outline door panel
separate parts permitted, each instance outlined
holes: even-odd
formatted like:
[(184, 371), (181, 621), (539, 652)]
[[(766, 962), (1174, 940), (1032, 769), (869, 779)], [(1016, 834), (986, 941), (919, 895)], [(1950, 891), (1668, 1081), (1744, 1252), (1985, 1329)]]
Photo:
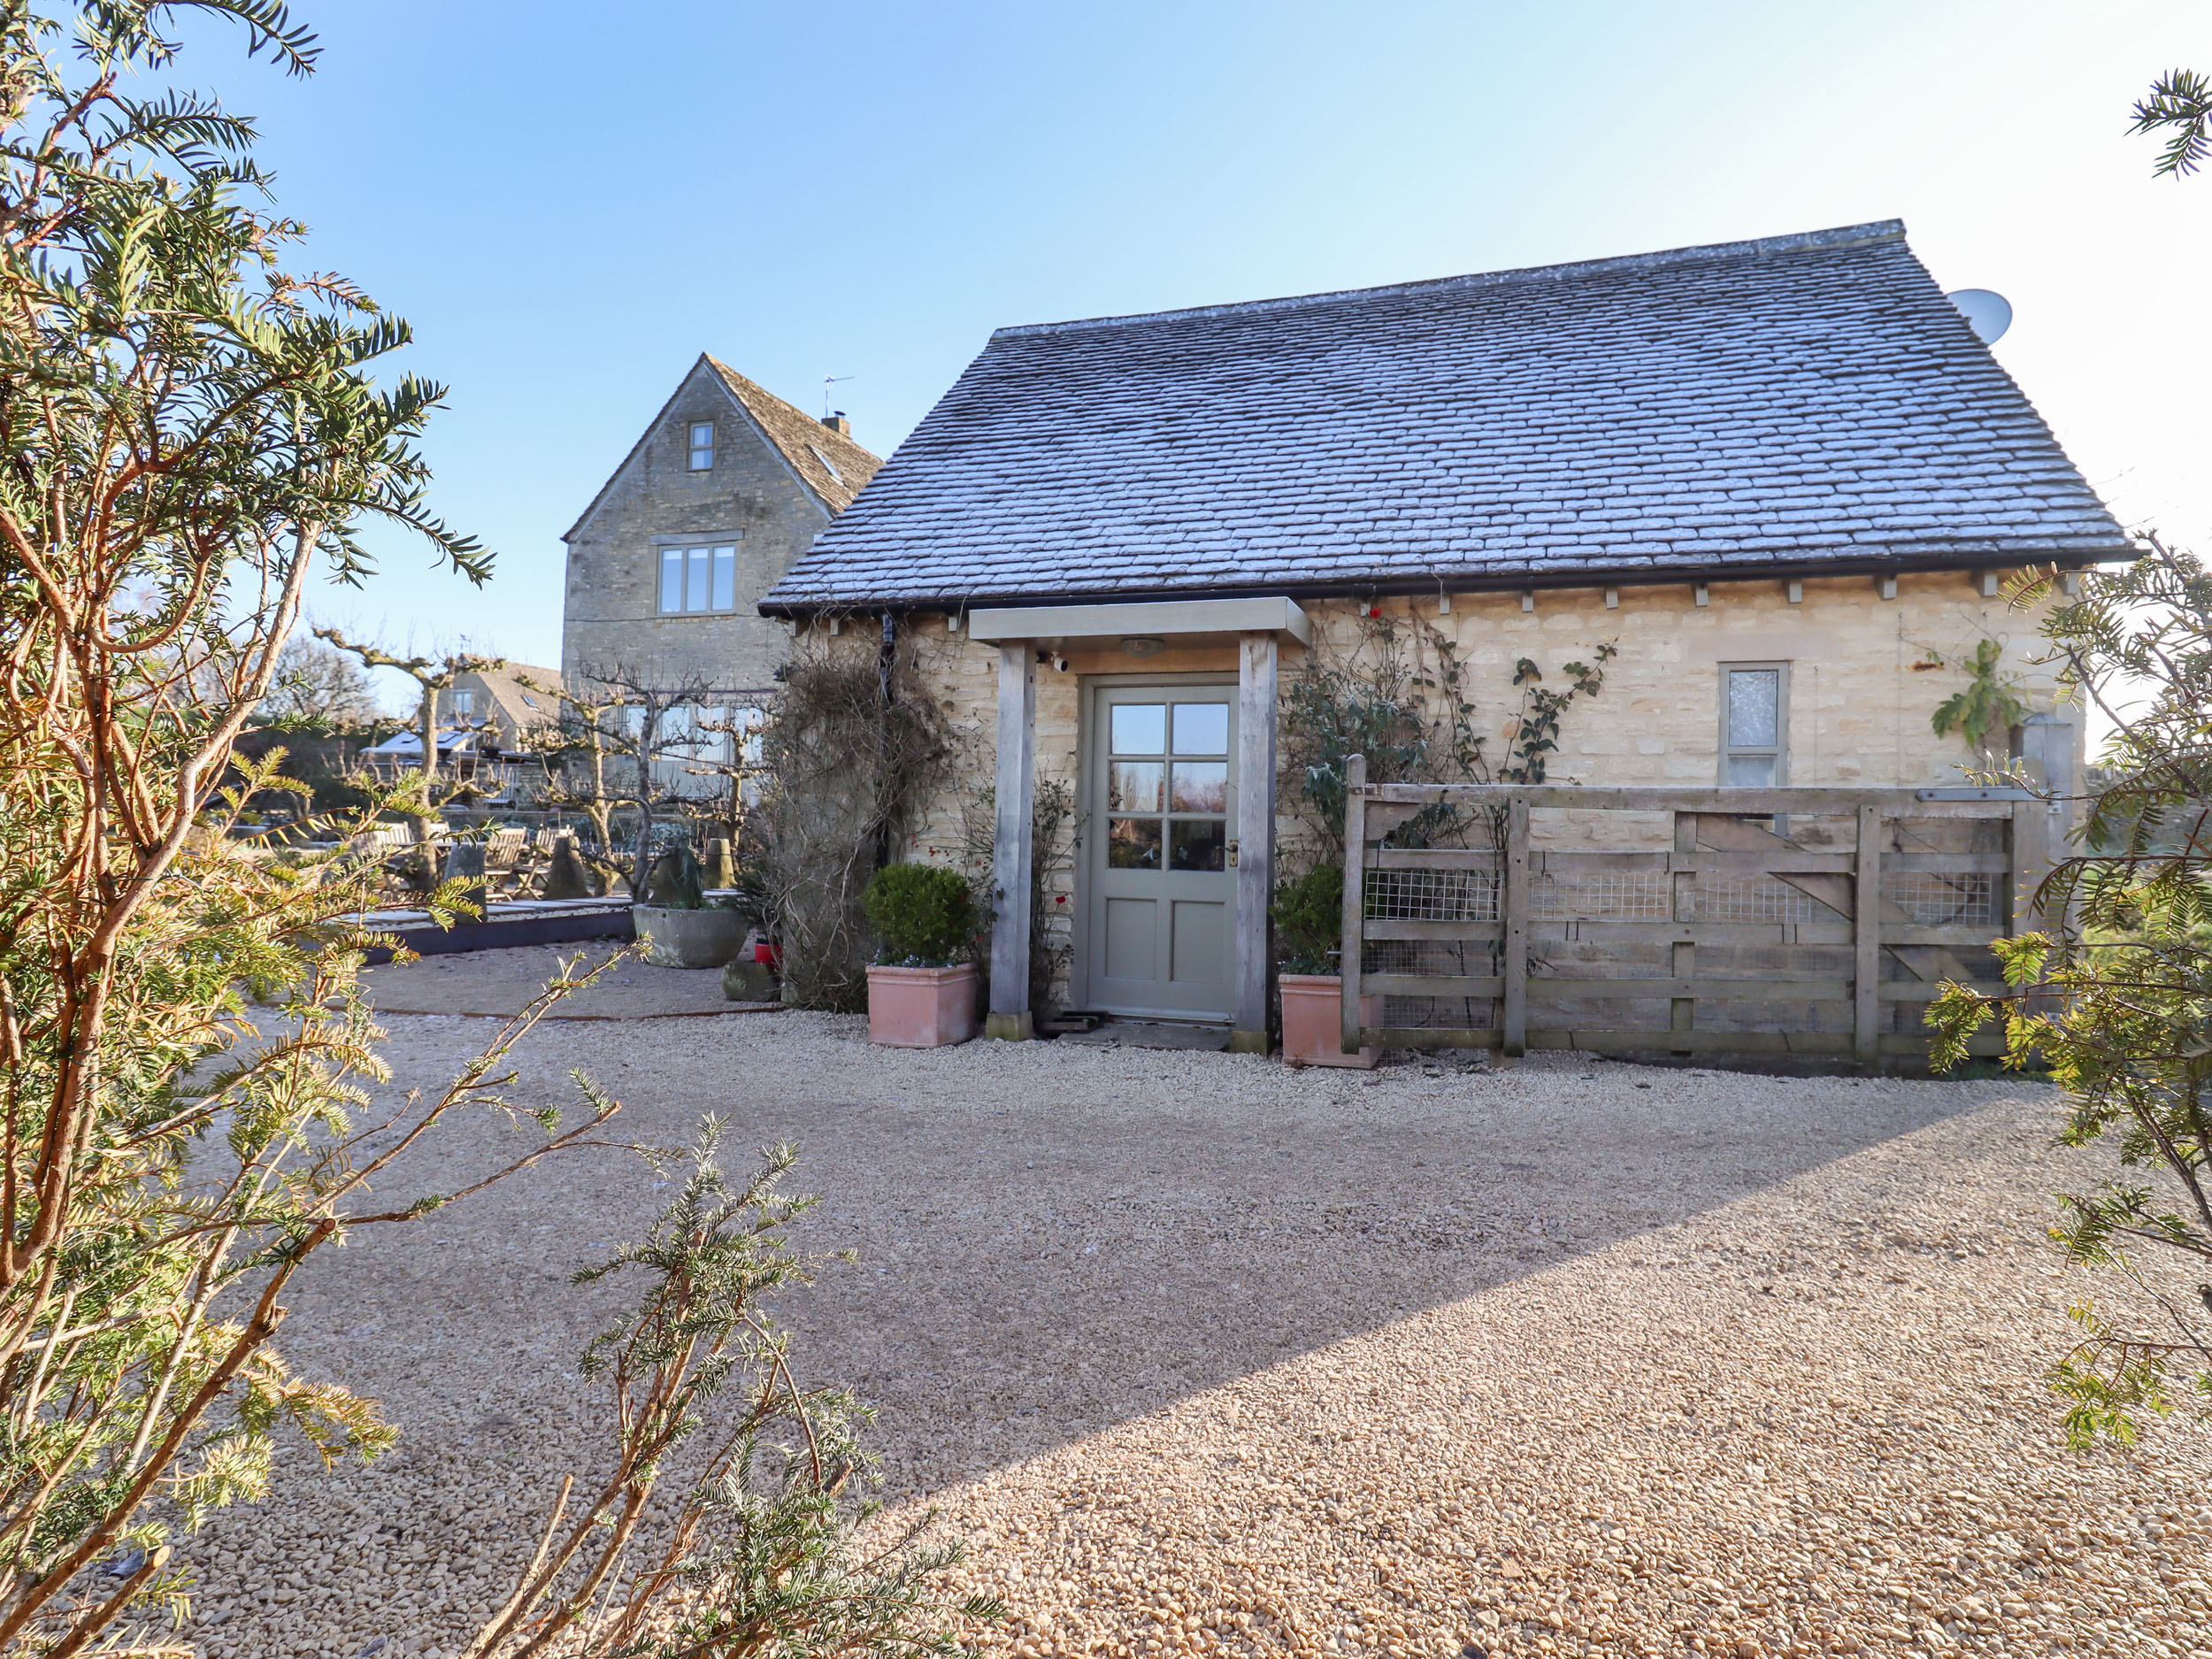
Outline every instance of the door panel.
[(1178, 987), (1207, 987), (1225, 985), (1228, 979), (1225, 948), (1228, 932), (1224, 904), (1177, 900), (1172, 906), (1171, 979)]
[(1150, 899), (1108, 898), (1104, 905), (1104, 972), (1109, 978), (1148, 983), (1156, 975), (1157, 902)]
[(1090, 1007), (1121, 1013), (1220, 1018), (1233, 1012), (1230, 966), (1233, 951), (1235, 893), (1228, 847), (1234, 810), (1236, 689), (1233, 686), (1183, 685), (1094, 687), (1084, 761), (1097, 833), (1087, 835), (1083, 874), (1089, 919)]

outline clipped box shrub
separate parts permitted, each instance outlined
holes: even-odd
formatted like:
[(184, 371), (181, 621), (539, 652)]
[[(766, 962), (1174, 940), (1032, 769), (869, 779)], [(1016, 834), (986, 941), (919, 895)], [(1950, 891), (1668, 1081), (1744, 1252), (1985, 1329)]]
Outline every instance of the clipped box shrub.
[(1333, 864), (1323, 864), (1295, 880), (1277, 887), (1273, 913), (1284, 972), (1325, 975), (1338, 972), (1342, 934), (1343, 869)]
[(864, 914), (879, 943), (879, 965), (906, 967), (948, 967), (968, 959), (975, 926), (973, 901), (967, 880), (956, 872), (942, 865), (889, 864), (876, 873), (864, 897)]

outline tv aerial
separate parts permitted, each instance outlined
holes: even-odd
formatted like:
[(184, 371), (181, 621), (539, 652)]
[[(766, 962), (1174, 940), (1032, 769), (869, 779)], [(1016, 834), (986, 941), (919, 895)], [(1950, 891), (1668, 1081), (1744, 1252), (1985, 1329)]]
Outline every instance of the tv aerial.
[(2013, 308), (2001, 294), (1985, 288), (1965, 288), (1949, 293), (1947, 297), (1962, 315), (1976, 335), (1985, 345), (1993, 344), (2007, 332), (2013, 319)]
[(826, 375), (824, 381), (824, 419), (828, 419), (833, 412), (831, 407), (832, 393), (831, 389), (835, 384), (846, 382), (856, 377), (852, 375), (841, 376)]

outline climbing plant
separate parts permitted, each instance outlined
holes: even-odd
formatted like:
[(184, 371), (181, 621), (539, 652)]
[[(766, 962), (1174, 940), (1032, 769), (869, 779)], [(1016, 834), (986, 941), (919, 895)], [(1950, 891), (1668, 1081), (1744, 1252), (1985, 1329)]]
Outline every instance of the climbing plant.
[[(1311, 835), (1314, 864), (1343, 864), (1347, 764), (1353, 754), (1364, 755), (1371, 780), (1417, 783), (1542, 783), (1568, 712), (1578, 700), (1597, 696), (1617, 646), (1609, 641), (1593, 649), (1594, 662), (1564, 664), (1565, 686), (1553, 689), (1532, 658), (1518, 658), (1509, 687), (1517, 698), (1503, 725), (1506, 754), (1494, 765), (1479, 718), (1473, 670), (1455, 641), (1429, 624), (1370, 614), (1348, 645), (1317, 644), (1285, 689), (1279, 730), (1280, 795)], [(1394, 843), (1409, 847), (1463, 843), (1477, 826), (1473, 818), (1453, 807), (1430, 807), (1393, 833)]]
[(1994, 639), (1984, 637), (1962, 665), (1968, 674), (1968, 685), (1939, 703), (1930, 716), (1934, 734), (1944, 737), (1957, 731), (1978, 757), (1990, 756), (1992, 733), (2001, 737), (2030, 713), (2017, 676), (2001, 671), (2002, 644)]
[(1520, 706), (1511, 724), (1508, 760), (1497, 769), (1496, 782), (1540, 784), (1546, 780), (1548, 757), (1556, 753), (1558, 735), (1564, 717), (1578, 698), (1594, 697), (1602, 688), (1605, 664), (1618, 653), (1617, 644), (1604, 641), (1594, 649), (1594, 664), (1570, 662), (1561, 670), (1569, 681), (1563, 690), (1544, 687), (1540, 668), (1529, 657), (1517, 658), (1512, 685), (1521, 691)]
[[(1034, 781), (1032, 818), (1030, 963), (1030, 1009), (1041, 1018), (1057, 1009), (1056, 992), (1064, 987), (1072, 958), (1072, 923), (1065, 902), (1081, 833), (1074, 789), (1066, 778), (1045, 774)], [(995, 906), (995, 787), (987, 787), (964, 800), (962, 806), (962, 853), (982, 928), (978, 954), (988, 979), (988, 929)], [(971, 742), (965, 751), (972, 756), (976, 747)]]
[(786, 993), (803, 1006), (836, 1010), (864, 1008), (871, 938), (862, 899), (889, 845), (911, 823), (952, 754), (952, 734), (937, 704), (926, 693), (910, 638), (895, 641), (887, 663), (836, 649), (826, 636), (807, 635), (789, 666), (760, 735), (763, 792), (747, 819), (748, 856), (760, 872), (772, 931), (781, 946)]

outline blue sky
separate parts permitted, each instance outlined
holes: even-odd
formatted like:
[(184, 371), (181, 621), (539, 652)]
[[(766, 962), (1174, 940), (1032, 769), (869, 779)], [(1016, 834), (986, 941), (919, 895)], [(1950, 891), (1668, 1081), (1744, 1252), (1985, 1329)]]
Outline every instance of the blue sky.
[(345, 272), (417, 326), (407, 365), (454, 388), (429, 440), (438, 509), (499, 551), (495, 583), (479, 594), (402, 539), (381, 541), (382, 572), (364, 591), (321, 590), (316, 614), (419, 646), (459, 644), (557, 664), (563, 550), (559, 539), (702, 349), (818, 412), (826, 374), (861, 442), (887, 455), (998, 325), (1307, 292), (1902, 217), (1939, 282), (2000, 289), (2017, 316), (1999, 352), (2123, 518), (2212, 545), (2202, 396), (2212, 365), (2204, 291), (2212, 249), (2212, 181), (2152, 181), (2150, 142), (2124, 136), (2127, 107), (2156, 72), (2180, 63), (2212, 69), (2212, 15), (2200, 4), (2041, 0), (1446, 4), (790, 5), (304, 0), (326, 50), (321, 73), (288, 82), (198, 28), (185, 78), (260, 116), (281, 205), (313, 227), (305, 263)]

